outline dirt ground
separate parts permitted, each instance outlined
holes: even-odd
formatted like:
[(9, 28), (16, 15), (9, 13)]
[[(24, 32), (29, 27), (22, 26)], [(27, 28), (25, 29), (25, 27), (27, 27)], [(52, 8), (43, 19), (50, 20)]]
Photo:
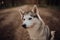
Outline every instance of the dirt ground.
[[(0, 40), (30, 40), (27, 30), (22, 27), (21, 26), (22, 21), (21, 18), (20, 13), (19, 15), (20, 11), (18, 11), (22, 8), (24, 11), (28, 11), (32, 9), (33, 5), (26, 5), (22, 6), (13, 8), (5, 9), (0, 10)], [(49, 8), (45, 8), (39, 7), (40, 15), (46, 24), (49, 26), (50, 30), (54, 30), (60, 32), (60, 11), (58, 10), (53, 9)]]

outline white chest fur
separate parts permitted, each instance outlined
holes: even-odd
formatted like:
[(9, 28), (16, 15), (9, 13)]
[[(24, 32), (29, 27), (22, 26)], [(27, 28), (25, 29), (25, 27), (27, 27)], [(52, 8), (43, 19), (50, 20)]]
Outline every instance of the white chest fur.
[(48, 38), (47, 39), (48, 36), (49, 28), (46, 26), (45, 25), (40, 27), (40, 24), (36, 24), (33, 28), (27, 29), (31, 39), (34, 40), (47, 40)]

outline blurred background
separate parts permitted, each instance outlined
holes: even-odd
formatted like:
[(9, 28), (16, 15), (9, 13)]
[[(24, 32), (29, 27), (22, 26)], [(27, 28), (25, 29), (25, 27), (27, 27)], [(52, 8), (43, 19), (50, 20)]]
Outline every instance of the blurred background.
[(7, 8), (14, 7), (26, 4), (36, 4), (40, 6), (47, 7), (49, 6), (50, 7), (58, 8), (59, 10), (60, 6), (60, 0), (0, 0), (0, 9)]
[(46, 24), (49, 26), (50, 30), (52, 30), (56, 31), (55, 35), (54, 40), (60, 40), (60, 0), (0, 0), (0, 40), (30, 40), (29, 34), (28, 34), (27, 30), (26, 30), (22, 27), (21, 26), (22, 21), (21, 18), (20, 13), (19, 15), (20, 11), (18, 11), (22, 8), (25, 12), (26, 11), (30, 10), (31, 7), (31, 10), (33, 6), (32, 5), (36, 4), (38, 6), (40, 13), (40, 15)]

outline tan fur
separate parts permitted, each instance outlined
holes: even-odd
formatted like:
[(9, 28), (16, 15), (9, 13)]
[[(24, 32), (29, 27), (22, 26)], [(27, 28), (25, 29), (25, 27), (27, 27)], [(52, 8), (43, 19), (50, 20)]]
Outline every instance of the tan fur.
[[(36, 13), (35, 14), (38, 16), (39, 20), (38, 21), (36, 20), (36, 24), (35, 25), (33, 25), (33, 27), (27, 28), (27, 30), (30, 36), (31, 40), (48, 40), (50, 34), (50, 30), (49, 30), (48, 26), (45, 25), (44, 21), (41, 18), (39, 14), (39, 11), (36, 5), (33, 7), (32, 12), (34, 12), (35, 9), (36, 9)], [(21, 10), (23, 12), (23, 11)], [(21, 14), (22, 15), (22, 14)], [(23, 16), (22, 16), (23, 17)]]
[[(47, 35), (49, 35), (49, 29), (46, 25), (44, 25), (40, 27), (40, 24), (36, 24), (34, 27), (30, 28), (27, 29), (27, 30), (29, 33), (31, 39), (34, 40), (46, 40), (48, 39)], [(48, 34), (45, 33), (47, 32)], [(46, 31), (47, 29), (48, 31)], [(46, 38), (47, 36), (47, 39)]]
[[(16, 8), (3, 9), (3, 10), (0, 10), (0, 20), (1, 18), (4, 18), (5, 20), (3, 20), (0, 23), (2, 22), (2, 25), (0, 25), (1, 26), (0, 28), (2, 27), (2, 30), (4, 30), (4, 34), (5, 36), (9, 36), (6, 33), (7, 30), (9, 32), (8, 30), (10, 30), (10, 29), (8, 29), (8, 27), (6, 27), (6, 23), (8, 25), (9, 24), (9, 28), (11, 28), (11, 29), (13, 32), (10, 31), (11, 35), (9, 34), (11, 36), (11, 35), (14, 35), (14, 37), (12, 39), (15, 39), (15, 40), (29, 40), (29, 36), (27, 34), (26, 30), (23, 29), (23, 28), (21, 28), (21, 26), (18, 26), (18, 25), (21, 25), (21, 18), (20, 18), (21, 16), (19, 15), (20, 12), (19, 12), (20, 8), (23, 8), (24, 11), (29, 11), (30, 9), (32, 9), (32, 6), (31, 5), (23, 5), (24, 6), (16, 7)], [(53, 20), (53, 18), (56, 18), (59, 19), (57, 18), (58, 17), (52, 16), (53, 13), (49, 12), (53, 10), (47, 8), (39, 8), (41, 17), (42, 16), (43, 19), (45, 20), (45, 24), (47, 22), (48, 24), (51, 25), (50, 27), (53, 29), (54, 29), (54, 27), (56, 27), (55, 25), (53, 25), (54, 24), (56, 23), (55, 19)], [(5, 32), (4, 28), (7, 28)], [(55, 22), (55, 23), (51, 23), (51, 21), (53, 22)], [(1, 33), (3, 32), (0, 29)], [(15, 30), (12, 30), (12, 29), (15, 29)], [(7, 17), (6, 15), (8, 15)], [(10, 24), (12, 24), (12, 26)], [(59, 29), (57, 28), (57, 30)], [(55, 16), (55, 13), (54, 13)], [(48, 18), (46, 19), (46, 18)], [(58, 25), (56, 24), (56, 25)], [(3, 37), (5, 37), (3, 36)], [(18, 13), (19, 12), (19, 13)], [(2, 15), (1, 15), (2, 14)], [(5, 16), (6, 16), (6, 17)], [(51, 19), (51, 20), (50, 20)], [(59, 22), (59, 21), (58, 21)], [(52, 24), (52, 25), (51, 24)], [(53, 26), (54, 26), (54, 27)], [(15, 38), (14, 38), (15, 37)]]

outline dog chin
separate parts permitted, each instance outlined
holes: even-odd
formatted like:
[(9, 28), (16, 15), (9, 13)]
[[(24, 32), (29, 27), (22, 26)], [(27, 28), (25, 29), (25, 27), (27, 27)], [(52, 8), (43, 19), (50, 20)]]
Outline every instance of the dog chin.
[(26, 29), (28, 27), (22, 27)]
[(22, 27), (26, 29), (29, 28), (31, 27), (29, 27)]

